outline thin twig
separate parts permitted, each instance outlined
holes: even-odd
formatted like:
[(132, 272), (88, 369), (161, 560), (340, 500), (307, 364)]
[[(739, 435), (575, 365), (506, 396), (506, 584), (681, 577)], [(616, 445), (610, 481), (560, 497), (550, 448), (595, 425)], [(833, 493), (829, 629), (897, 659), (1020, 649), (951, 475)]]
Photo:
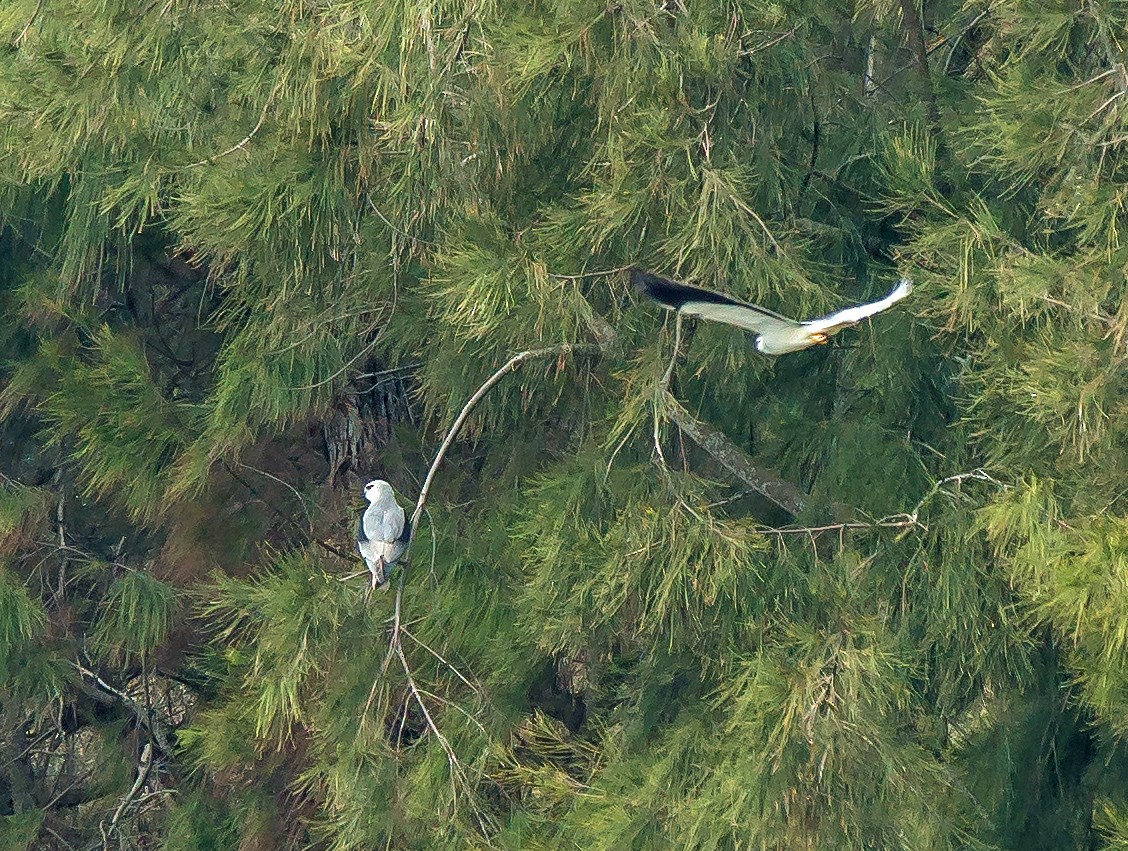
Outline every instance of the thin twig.
[(407, 232), (396, 226), (379, 210), (371, 199), (370, 194), (366, 193), (365, 199), (371, 208), (382, 221), (394, 232), (410, 240), (432, 246), (437, 247), (439, 243), (424, 238)]
[(757, 53), (768, 49), (795, 34), (801, 25), (797, 23), (792, 29), (764, 43), (748, 49), (740, 51), (738, 55), (745, 57), (751, 56)]
[(38, 0), (37, 4), (31, 16), (13, 43), (16, 48), (19, 48), (24, 39), (38, 17), (44, 6), (46, 0)]
[[(439, 730), (416, 682), (402, 646), (402, 635), (406, 633), (417, 643), (446, 665), (468, 686), (477, 693), (478, 689), (445, 659), (406, 630), (402, 621), (402, 605), (405, 571), (401, 569), (395, 595), (389, 645), (379, 673), (373, 682), (365, 708), (366, 715), (375, 700), (379, 682), (384, 678), (392, 657), (399, 659), (411, 697), (419, 707), (428, 729), (439, 743), (447, 757), (451, 772), (451, 781), (456, 801), (458, 785), (462, 786), (468, 800), (472, 797), (472, 789), (461, 763), (449, 741)], [(403, 557), (406, 557), (425, 509), (427, 497), (436, 474), (448, 451), (474, 408), (489, 391), (507, 375), (518, 370), (527, 360), (552, 355), (561, 356), (579, 349), (599, 349), (596, 345), (566, 343), (557, 346), (525, 351), (515, 355), (485, 381), (465, 404), (448, 431), (433, 460), (423, 484), (410, 522), (408, 542)], [(486, 828), (480, 812), (475, 811), (475, 817), (484, 833)], [(477, 723), (482, 726), (460, 707), (456, 707)]]
[(298, 499), (306, 518), (309, 527), (311, 538), (313, 535), (313, 522), (304, 497), (292, 485), (268, 472), (242, 462), (237, 461), (238, 466), (257, 473), (289, 489)]
[(603, 270), (576, 274), (568, 274), (547, 272), (548, 277), (558, 279), (575, 281), (595, 277), (604, 277), (631, 270), (632, 266), (629, 265), (607, 270)]
[(738, 209), (742, 210), (754, 218), (760, 226), (771, 244), (777, 253), (781, 255), (785, 254), (781, 246), (763, 220), (752, 208), (741, 200), (735, 193), (728, 192), (730, 199)]
[(240, 141), (223, 152), (185, 166), (191, 168), (210, 164), (221, 158), (241, 149), (250, 142), (263, 126), (267, 113), (280, 86), (280, 82), (273, 87), (264, 104), (258, 121), (252, 130)]
[(449, 668), (451, 672), (474, 692), (479, 693), (479, 688), (472, 683), (446, 659), (404, 627), (405, 628), (401, 628), (402, 633), (428, 652), (444, 665)]
[[(300, 525), (290, 516), (286, 514), (260, 495), (257, 489), (236, 472), (234, 468), (226, 460), (221, 458), (220, 461), (228, 474), (251, 493), (255, 498), (260, 500), (284, 523), (290, 525), (304, 534), (306, 530), (301, 529)], [(312, 542), (322, 549), (348, 561), (354, 560), (354, 556), (343, 551), (334, 545), (316, 537)]]
[(874, 521), (855, 521), (815, 526), (762, 527), (755, 530), (761, 534), (781, 536), (800, 534), (810, 538), (826, 532), (835, 532), (842, 533), (849, 530), (897, 529), (915, 527), (927, 532), (928, 527), (920, 521), (920, 513), (924, 506), (948, 484), (961, 483), (966, 480), (974, 480), (990, 482), (1005, 490), (1009, 486), (993, 477), (980, 467), (973, 471), (951, 475), (936, 482), (914, 507), (911, 511), (890, 515)]
[(305, 391), (319, 388), (333, 381), (344, 373), (359, 360), (369, 354), (381, 339), (381, 332), (376, 330), (376, 324), (371, 324), (362, 334), (372, 334), (372, 339), (352, 358), (331, 375), (326, 378), (311, 384), (287, 388), (296, 391)]
[(663, 469), (668, 469), (668, 465), (661, 446), (661, 428), (660, 403), (663, 397), (667, 395), (680, 348), (683, 315), (679, 312), (675, 315), (675, 327), (674, 342), (669, 362), (660, 382), (659, 388), (661, 392), (655, 397), (653, 409), (653, 444), (658, 461)]
[(482, 723), (465, 709), (454, 702), (446, 698), (424, 689), (419, 689), (420, 694), (425, 695), (438, 701), (445, 706), (451, 708), (465, 716), (468, 720), (475, 724), (482, 733), (488, 736), (488, 732)]

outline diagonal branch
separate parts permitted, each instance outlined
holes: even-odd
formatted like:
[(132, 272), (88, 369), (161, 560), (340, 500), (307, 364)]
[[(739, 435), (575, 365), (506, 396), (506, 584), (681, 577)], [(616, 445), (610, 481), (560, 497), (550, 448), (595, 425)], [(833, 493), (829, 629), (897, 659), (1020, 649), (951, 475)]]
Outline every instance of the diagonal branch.
[(916, 6), (917, 0), (899, 0), (904, 20), (910, 48), (913, 53), (922, 93), (926, 100), (929, 122), (938, 143), (942, 142), (940, 114), (935, 90), (932, 83), (928, 62), (928, 51), (925, 41), (923, 24)]
[(153, 750), (151, 742), (146, 742), (143, 748), (135, 782), (129, 791), (122, 799), (115, 811), (108, 827), (103, 824), (100, 825), (105, 847), (108, 847), (109, 837), (118, 831), (120, 821), (126, 809), (135, 799), (148, 777), (152, 764)]
[(280, 80), (270, 92), (262, 108), (258, 121), (251, 131), (240, 141), (222, 152), (189, 164), (185, 168), (195, 168), (200, 166), (209, 165), (220, 159), (238, 150), (244, 149), (246, 145), (250, 142), (263, 126), (270, 107), (281, 85)]
[(110, 703), (116, 701), (132, 712), (143, 727), (147, 729), (159, 749), (167, 755), (175, 754), (176, 742), (175, 732), (155, 713), (139, 703), (123, 691), (111, 685), (95, 671), (77, 661), (71, 663), (82, 677), (90, 680), (91, 688), (86, 692), (101, 702)]
[(667, 415), (678, 427), (731, 473), (754, 490), (793, 516), (801, 514), (808, 504), (808, 497), (797, 485), (782, 478), (774, 471), (757, 466), (752, 458), (723, 433), (712, 426), (691, 416), (684, 406), (671, 395), (666, 393), (665, 405)]

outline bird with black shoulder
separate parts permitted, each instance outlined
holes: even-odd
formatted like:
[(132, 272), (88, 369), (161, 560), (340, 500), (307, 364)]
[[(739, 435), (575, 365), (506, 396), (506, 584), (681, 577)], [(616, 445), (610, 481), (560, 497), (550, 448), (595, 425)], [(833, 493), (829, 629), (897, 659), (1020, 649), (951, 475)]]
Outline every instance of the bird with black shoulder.
[(359, 524), (357, 546), (366, 563), (371, 576), (371, 588), (386, 587), (392, 567), (402, 558), (410, 540), (410, 522), (406, 519), (404, 509), (397, 504), (393, 489), (389, 483), (383, 480), (372, 480), (364, 485), (364, 495), (369, 504), (361, 516)]
[(755, 333), (755, 349), (767, 355), (781, 355), (826, 343), (831, 336), (889, 308), (912, 292), (912, 281), (903, 277), (890, 293), (880, 300), (843, 309), (814, 320), (800, 321), (788, 318), (765, 308), (735, 298), (726, 294), (670, 280), (636, 269), (631, 269), (631, 279), (634, 286), (653, 300), (675, 312), (731, 325)]

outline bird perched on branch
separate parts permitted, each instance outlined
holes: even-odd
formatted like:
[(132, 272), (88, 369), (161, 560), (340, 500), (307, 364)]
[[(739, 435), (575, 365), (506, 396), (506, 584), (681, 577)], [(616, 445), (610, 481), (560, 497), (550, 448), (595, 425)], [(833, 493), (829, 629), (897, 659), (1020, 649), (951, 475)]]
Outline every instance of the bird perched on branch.
[(360, 520), (357, 543), (359, 551), (364, 558), (372, 577), (372, 589), (381, 586), (388, 581), (390, 570), (403, 554), (410, 539), (410, 524), (406, 521), (404, 510), (396, 503), (392, 487), (384, 480), (373, 480), (364, 485), (364, 494), (369, 503)]
[(728, 324), (753, 332), (756, 336), (755, 345), (758, 351), (771, 355), (779, 355), (826, 343), (830, 336), (888, 308), (911, 292), (913, 282), (903, 277), (888, 295), (877, 301), (848, 308), (808, 321), (798, 321), (721, 293), (683, 284), (634, 269), (630, 272), (634, 286), (662, 305), (681, 314), (690, 315)]

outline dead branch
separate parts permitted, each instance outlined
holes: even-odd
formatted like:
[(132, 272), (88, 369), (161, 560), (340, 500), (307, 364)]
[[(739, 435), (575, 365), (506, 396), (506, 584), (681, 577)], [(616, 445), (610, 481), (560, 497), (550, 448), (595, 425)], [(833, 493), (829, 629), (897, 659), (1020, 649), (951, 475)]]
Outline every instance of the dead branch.
[(109, 838), (117, 831), (120, 820), (127, 806), (132, 802), (147, 780), (152, 764), (153, 751), (151, 742), (146, 742), (143, 748), (135, 782), (119, 804), (108, 827), (100, 825), (103, 839), (104, 847), (108, 847)]
[(946, 485), (954, 483), (959, 484), (967, 480), (985, 481), (996, 485), (1002, 489), (1007, 489), (1008, 485), (996, 479), (981, 468), (972, 471), (951, 475), (937, 481), (910, 511), (891, 515), (872, 521), (855, 521), (813, 526), (762, 527), (756, 530), (762, 534), (780, 537), (798, 534), (812, 537), (827, 532), (843, 532), (851, 530), (904, 529), (914, 527), (927, 532), (928, 526), (920, 520), (920, 512)]
[(174, 732), (154, 713), (148, 710), (124, 692), (107, 683), (97, 672), (84, 666), (81, 662), (76, 661), (71, 664), (85, 678), (89, 680), (93, 687), (88, 693), (104, 702), (111, 703), (116, 701), (132, 712), (144, 728), (148, 730), (157, 746), (166, 754), (174, 754), (176, 745)]
[(479, 688), (467, 679), (463, 674), (441, 655), (420, 639), (404, 627), (400, 631), (422, 648), (432, 655), (437, 660), (444, 665), (459, 679), (476, 694), (480, 693)]
[(782, 478), (774, 471), (759, 466), (727, 436), (712, 426), (694, 418), (672, 395), (666, 392), (664, 402), (665, 412), (678, 427), (731, 473), (751, 488), (793, 516), (798, 516), (807, 507), (808, 497), (798, 486)]

